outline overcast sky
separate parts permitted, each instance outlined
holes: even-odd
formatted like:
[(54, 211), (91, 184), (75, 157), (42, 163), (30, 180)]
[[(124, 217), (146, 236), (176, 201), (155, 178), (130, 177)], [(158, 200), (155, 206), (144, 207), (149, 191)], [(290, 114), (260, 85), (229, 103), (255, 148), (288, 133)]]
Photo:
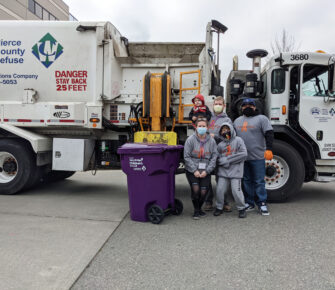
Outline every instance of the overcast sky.
[(269, 1), (263, 0), (171, 0), (167, 1), (155, 0), (63, 0), (69, 5), (71, 13), (79, 20), (104, 20), (112, 22), (121, 33), (131, 41), (205, 42), (205, 25), (212, 19), (216, 19), (228, 27), (228, 31), (221, 37), (220, 66), (223, 72), (223, 78), (221, 82), (225, 85), (225, 80), (232, 67), (232, 56), (238, 55), (241, 69), (250, 69), (252, 63), (245, 55), (247, 51), (257, 48), (262, 48), (271, 52), (271, 42), (281, 35), (283, 29), (287, 30), (289, 34), (293, 36), (300, 51), (314, 51), (321, 49), (330, 53), (335, 53), (335, 0), (273, 0)]

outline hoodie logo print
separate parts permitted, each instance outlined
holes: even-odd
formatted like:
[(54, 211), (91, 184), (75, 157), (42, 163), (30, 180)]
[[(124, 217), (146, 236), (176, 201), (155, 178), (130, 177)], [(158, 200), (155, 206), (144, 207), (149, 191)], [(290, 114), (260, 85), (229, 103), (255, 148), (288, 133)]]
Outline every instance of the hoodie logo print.
[(241, 131), (242, 132), (247, 132), (248, 128), (247, 126), (248, 124), (247, 120), (246, 122), (245, 120), (242, 126)]
[(232, 154), (231, 145), (228, 145), (226, 148), (227, 151), (225, 155), (228, 156)]
[(213, 129), (215, 126), (215, 120), (212, 120), (209, 126), (209, 129)]

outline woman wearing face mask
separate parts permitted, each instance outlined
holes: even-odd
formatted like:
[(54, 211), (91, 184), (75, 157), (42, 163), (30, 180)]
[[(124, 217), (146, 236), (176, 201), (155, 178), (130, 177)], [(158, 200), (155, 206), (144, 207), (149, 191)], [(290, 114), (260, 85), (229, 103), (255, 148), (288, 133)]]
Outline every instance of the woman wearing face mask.
[(208, 125), (206, 118), (199, 117), (196, 123), (196, 132), (186, 140), (184, 148), (184, 155), (186, 174), (187, 179), (191, 187), (191, 196), (194, 209), (193, 219), (198, 219), (201, 217), (205, 217), (206, 215), (201, 208), (204, 202), (210, 183), (210, 173), (215, 169), (217, 156), (217, 146), (215, 140), (207, 133)]

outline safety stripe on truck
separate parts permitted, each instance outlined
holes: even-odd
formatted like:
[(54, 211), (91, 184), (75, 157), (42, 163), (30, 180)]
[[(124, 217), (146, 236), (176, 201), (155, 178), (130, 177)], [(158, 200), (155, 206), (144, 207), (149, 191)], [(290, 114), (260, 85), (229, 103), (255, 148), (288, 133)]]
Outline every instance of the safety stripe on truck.
[[(3, 122), (21, 123), (44, 123), (44, 120), (38, 119), (3, 119)], [(59, 120), (47, 120), (48, 123), (76, 123), (83, 124), (84, 122), (84, 120), (73, 120), (65, 119), (61, 119)], [(1, 123), (1, 118), (0, 121)]]
[(16, 123), (20, 122), (24, 123), (22, 122), (26, 123), (24, 122), (33, 123), (44, 123), (44, 120), (36, 119), (5, 119), (2, 121), (7, 122), (16, 122)]
[(47, 120), (48, 123), (80, 123), (80, 124), (84, 123), (84, 120), (78, 120), (62, 119), (58, 120), (52, 119)]

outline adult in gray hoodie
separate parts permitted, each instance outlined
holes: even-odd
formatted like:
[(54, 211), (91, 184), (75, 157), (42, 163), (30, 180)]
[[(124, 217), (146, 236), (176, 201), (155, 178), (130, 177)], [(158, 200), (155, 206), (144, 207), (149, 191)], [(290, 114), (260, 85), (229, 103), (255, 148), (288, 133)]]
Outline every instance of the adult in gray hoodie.
[[(217, 144), (221, 141), (219, 137), (221, 137), (219, 133), (220, 129), (224, 123), (228, 123), (233, 124), (231, 120), (224, 111), (225, 107), (225, 104), (224, 99), (222, 96), (218, 96), (214, 99), (213, 108), (213, 112), (212, 117), (209, 122), (208, 131), (212, 137), (216, 140)], [(209, 211), (213, 210), (213, 201), (214, 195), (211, 183), (210, 185), (207, 196), (206, 197), (204, 209), (205, 211)], [(223, 209), (226, 212), (231, 212), (231, 207), (228, 202), (226, 199), (224, 204)], [(217, 172), (213, 172), (214, 175)]]
[(230, 184), (237, 209), (239, 210), (239, 217), (242, 218), (246, 217), (244, 195), (241, 186), (241, 179), (243, 178), (244, 162), (248, 155), (243, 139), (237, 136), (232, 124), (228, 123), (224, 123), (220, 129), (220, 137), (221, 141), (217, 147), (218, 153), (217, 182), (216, 203), (216, 209), (213, 216), (219, 216), (223, 211), (224, 197), (228, 190)]
[(196, 122), (196, 132), (186, 140), (184, 147), (184, 156), (186, 176), (191, 188), (191, 196), (194, 209), (193, 219), (198, 219), (207, 215), (201, 210), (210, 184), (211, 172), (216, 168), (217, 150), (217, 146), (215, 140), (207, 133), (208, 123), (205, 118), (199, 118)]

